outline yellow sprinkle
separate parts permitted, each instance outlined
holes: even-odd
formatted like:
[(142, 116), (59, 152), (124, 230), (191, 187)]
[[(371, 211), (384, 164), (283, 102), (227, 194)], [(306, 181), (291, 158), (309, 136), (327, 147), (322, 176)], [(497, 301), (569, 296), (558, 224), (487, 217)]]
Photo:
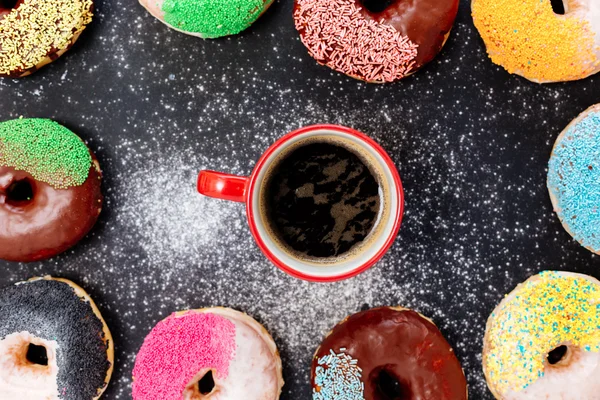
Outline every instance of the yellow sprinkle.
[(52, 53), (64, 50), (73, 43), (73, 39), (92, 21), (93, 0), (24, 0), (20, 5), (0, 20), (0, 75), (17, 75), (36, 66)]
[(566, 344), (588, 351), (596, 352), (600, 351), (600, 287), (579, 276), (567, 276), (551, 271), (545, 271), (533, 279), (528, 280), (511, 294), (511, 298), (503, 303), (492, 315), (486, 335), (489, 347), (485, 359), (486, 375), (492, 386), (503, 392), (507, 390), (520, 391), (536, 381), (540, 377), (544, 375), (544, 365), (548, 353), (557, 347)]
[(554, 13), (550, 0), (474, 0), (472, 7), (474, 22), (482, 37), (493, 62), (502, 66), (510, 73), (518, 72), (527, 78), (538, 81), (563, 81), (580, 79), (589, 75), (600, 63), (595, 52), (600, 49), (595, 42), (595, 35), (589, 22), (576, 16), (561, 16)]

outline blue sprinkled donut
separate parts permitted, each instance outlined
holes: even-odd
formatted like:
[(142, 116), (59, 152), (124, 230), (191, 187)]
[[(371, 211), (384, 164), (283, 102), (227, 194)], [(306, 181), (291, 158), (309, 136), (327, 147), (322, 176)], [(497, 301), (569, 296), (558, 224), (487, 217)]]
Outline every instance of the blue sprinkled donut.
[(575, 240), (594, 253), (600, 254), (600, 104), (589, 108), (570, 123), (557, 139), (550, 157), (547, 184), (553, 206), (563, 226)]

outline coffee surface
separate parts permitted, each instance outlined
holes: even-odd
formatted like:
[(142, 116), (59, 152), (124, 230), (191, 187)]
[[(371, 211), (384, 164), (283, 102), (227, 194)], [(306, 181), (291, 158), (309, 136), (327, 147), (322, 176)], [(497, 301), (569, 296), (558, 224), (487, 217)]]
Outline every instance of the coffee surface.
[(267, 179), (266, 186), (266, 213), (272, 229), (280, 240), (296, 251), (309, 257), (323, 258), (340, 256), (348, 252), (367, 237), (375, 225), (381, 206), (378, 181), (363, 161), (354, 153), (341, 146), (325, 142), (313, 142), (297, 148), (281, 160)]

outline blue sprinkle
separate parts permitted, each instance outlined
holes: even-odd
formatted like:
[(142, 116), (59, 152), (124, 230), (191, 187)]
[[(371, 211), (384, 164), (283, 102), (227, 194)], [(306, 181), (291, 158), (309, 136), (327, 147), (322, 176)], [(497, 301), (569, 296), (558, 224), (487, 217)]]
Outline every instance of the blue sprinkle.
[(600, 252), (600, 108), (597, 108), (567, 131), (561, 140), (556, 144), (549, 163), (548, 182), (548, 187), (557, 200), (557, 212), (560, 219), (579, 243), (595, 252)]
[(362, 370), (358, 366), (358, 361), (343, 352), (347, 349), (343, 348), (337, 354), (331, 349), (329, 354), (317, 360), (318, 366), (315, 370), (315, 374), (314, 383), (317, 388), (313, 389), (313, 400), (364, 400), (364, 384), (361, 379), (362, 377)]

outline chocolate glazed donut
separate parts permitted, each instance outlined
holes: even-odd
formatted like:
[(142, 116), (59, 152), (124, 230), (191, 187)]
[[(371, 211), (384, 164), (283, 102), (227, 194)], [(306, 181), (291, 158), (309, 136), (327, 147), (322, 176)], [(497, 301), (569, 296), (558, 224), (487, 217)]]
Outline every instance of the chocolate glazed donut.
[(448, 38), (458, 12), (459, 0), (356, 0), (358, 6), (362, 7), (361, 13), (366, 19), (384, 23), (393, 27), (418, 45), (413, 73), (434, 59), (441, 50)]
[(72, 247), (88, 233), (94, 225), (102, 208), (102, 195), (100, 190), (101, 174), (97, 160), (93, 157), (94, 161), (85, 184), (67, 189), (56, 189), (44, 182), (36, 181), (29, 173), (9, 167), (0, 167), (0, 221), (6, 222), (0, 224), (0, 258), (10, 261), (30, 262), (50, 258)]
[(312, 362), (311, 379), (313, 390), (313, 399), (333, 400), (337, 397), (371, 400), (466, 400), (468, 396), (466, 380), (462, 368), (451, 347), (434, 324), (428, 319), (413, 311), (401, 308), (381, 307), (358, 313), (347, 318), (336, 326), (325, 339), (317, 350)]
[(319, 63), (354, 78), (373, 83), (383, 83), (396, 81), (412, 74), (429, 62), (437, 55), (447, 40), (458, 11), (458, 0), (295, 0), (294, 15), (295, 26), (310, 55)]
[(52, 257), (70, 248), (86, 235), (96, 222), (102, 207), (101, 180), (102, 175), (97, 159), (79, 137), (66, 128), (53, 121), (42, 119), (19, 119), (0, 123), (0, 259), (24, 262), (36, 261)]
[[(0, 76), (18, 78), (27, 76), (59, 58), (72, 47), (92, 19), (94, 8), (93, 0), (0, 0), (0, 48), (4, 49), (0, 54)], [(15, 46), (15, 40), (19, 41), (19, 45)]]

